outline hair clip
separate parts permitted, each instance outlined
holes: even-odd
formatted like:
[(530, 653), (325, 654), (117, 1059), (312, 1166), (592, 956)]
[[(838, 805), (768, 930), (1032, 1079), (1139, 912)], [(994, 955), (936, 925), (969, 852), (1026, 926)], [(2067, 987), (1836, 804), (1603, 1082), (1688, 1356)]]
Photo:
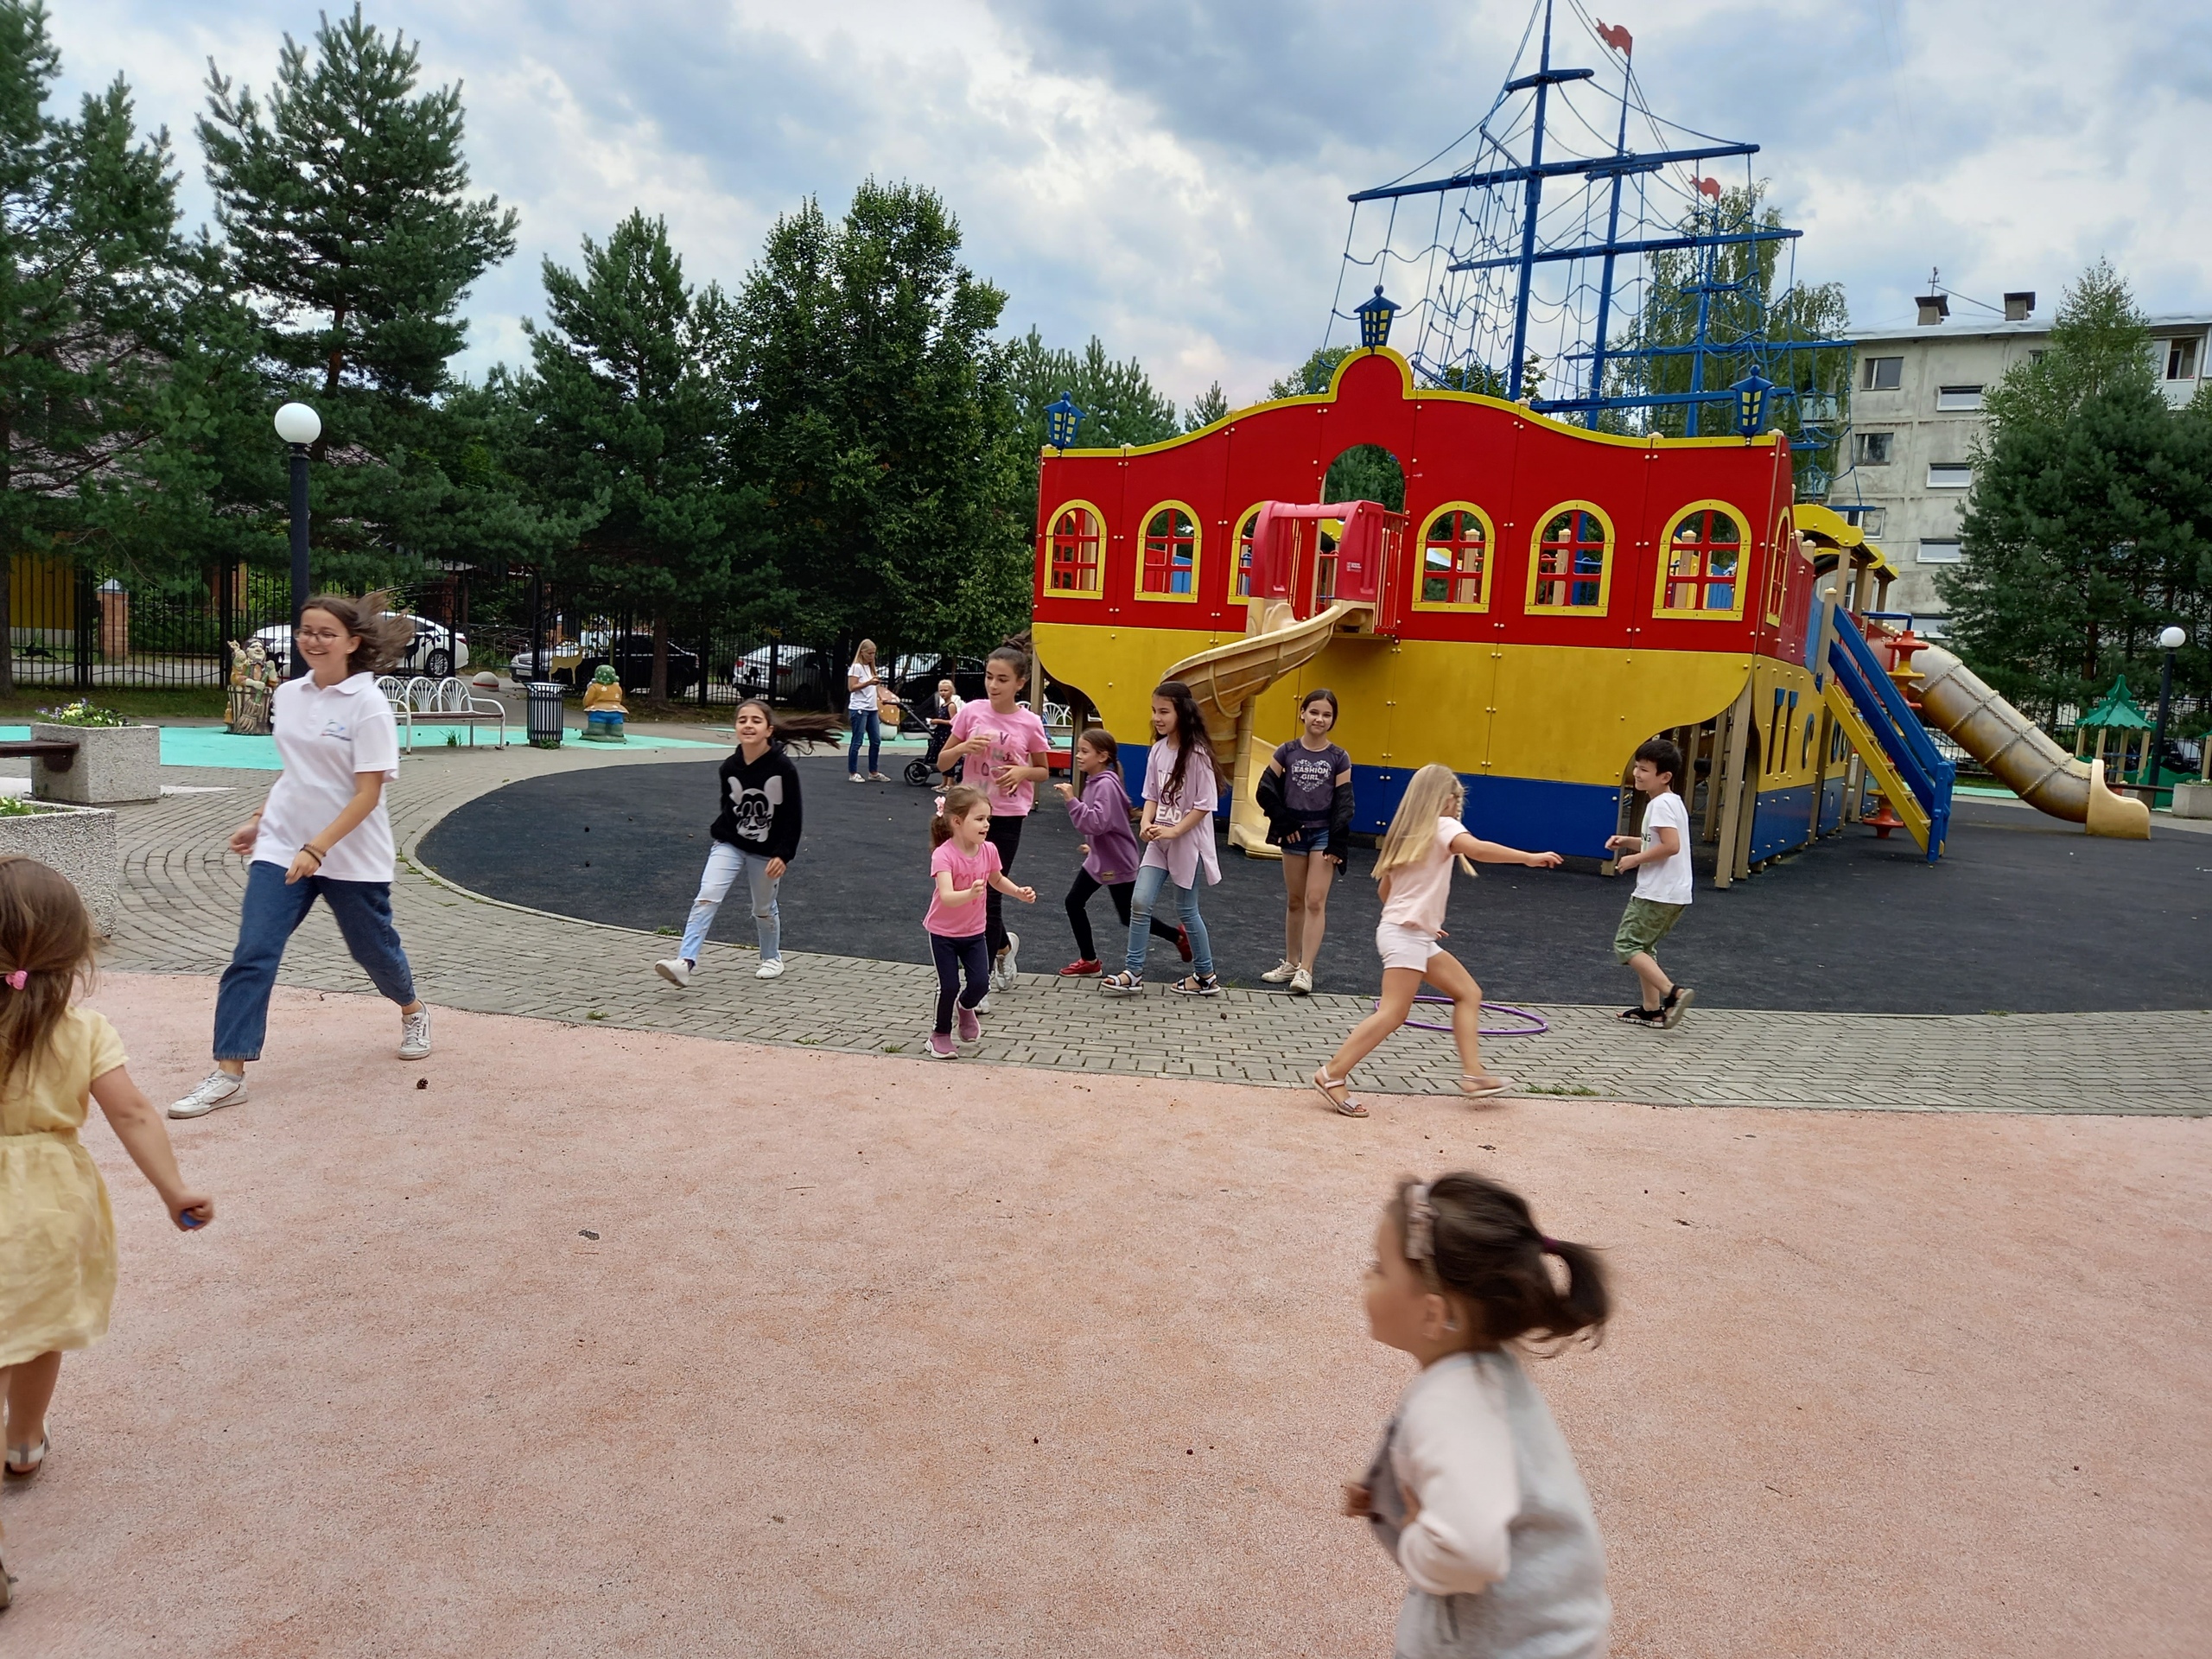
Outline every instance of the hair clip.
[(1408, 1188), (1405, 1198), (1406, 1227), (1405, 1254), (1409, 1260), (1419, 1262), (1431, 1260), (1433, 1253), (1433, 1232), (1435, 1212), (1428, 1199), (1429, 1184), (1418, 1182)]
[(941, 794), (933, 797), (935, 815), (941, 816), (944, 813), (946, 803), (946, 798)]
[(19, 969), (10, 972), (5, 976), (6, 983), (14, 989), (20, 991), (25, 988), (28, 982), (28, 973), (26, 969)]
[(1540, 1236), (1539, 1243), (1542, 1253), (1549, 1255), (1561, 1255), (1561, 1248), (1558, 1241), (1547, 1236)]

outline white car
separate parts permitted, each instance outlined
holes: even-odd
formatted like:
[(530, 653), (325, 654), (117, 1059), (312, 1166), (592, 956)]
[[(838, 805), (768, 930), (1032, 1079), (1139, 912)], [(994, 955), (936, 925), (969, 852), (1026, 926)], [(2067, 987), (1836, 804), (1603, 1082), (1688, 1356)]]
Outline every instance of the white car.
[[(393, 671), (442, 678), (466, 669), (470, 659), (465, 636), (436, 622), (415, 618), (415, 639)], [(281, 675), (289, 675), (288, 657), (291, 631), (289, 623), (271, 625), (257, 631), (253, 637), (259, 639)]]

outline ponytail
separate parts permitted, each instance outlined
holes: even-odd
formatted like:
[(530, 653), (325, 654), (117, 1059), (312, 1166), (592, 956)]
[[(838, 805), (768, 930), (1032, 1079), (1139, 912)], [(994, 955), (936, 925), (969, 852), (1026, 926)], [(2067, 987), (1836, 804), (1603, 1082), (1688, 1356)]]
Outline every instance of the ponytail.
[(843, 728), (834, 715), (823, 714), (795, 714), (776, 710), (761, 697), (747, 697), (738, 703), (732, 717), (749, 706), (760, 709), (769, 723), (769, 745), (779, 753), (793, 741), (809, 749), (817, 742), (829, 742), (833, 734)]
[[(1402, 1182), (1389, 1207), (1407, 1255), (1434, 1290), (1453, 1294), (1471, 1305), (1485, 1347), (1531, 1338), (1541, 1343), (1563, 1344), (1583, 1335), (1594, 1345), (1612, 1311), (1606, 1275), (1599, 1254), (1587, 1245), (1546, 1237), (1538, 1229), (1524, 1198), (1499, 1184), (1463, 1171), (1425, 1183)], [(1566, 1269), (1564, 1287), (1556, 1281), (1545, 1258), (1556, 1257)]]
[(967, 785), (955, 785), (936, 799), (936, 810), (930, 824), (931, 844), (933, 850), (951, 838), (953, 822), (988, 800), (983, 790)]

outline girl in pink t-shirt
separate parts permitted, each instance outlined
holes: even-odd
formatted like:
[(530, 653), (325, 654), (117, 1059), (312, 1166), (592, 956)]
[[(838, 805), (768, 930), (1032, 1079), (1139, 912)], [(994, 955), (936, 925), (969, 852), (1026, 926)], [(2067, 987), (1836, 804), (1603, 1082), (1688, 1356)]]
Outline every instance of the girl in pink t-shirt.
[[(1024, 823), (1033, 807), (1036, 784), (1049, 780), (1050, 741), (1039, 716), (1017, 702), (1028, 677), (1028, 658), (1013, 646), (1001, 646), (987, 658), (984, 676), (987, 700), (963, 704), (955, 715), (938, 758), (941, 767), (961, 764), (961, 782), (986, 792), (990, 817), (988, 839), (1000, 855), (1001, 868), (1009, 872), (1018, 855)], [(986, 895), (984, 921), (995, 988), (1011, 990), (1017, 970), (1020, 937), (1005, 927), (997, 889)]]
[(1556, 852), (1529, 853), (1474, 837), (1460, 821), (1465, 788), (1449, 767), (1433, 763), (1421, 768), (1408, 785), (1374, 865), (1383, 909), (1376, 938), (1383, 968), (1382, 995), (1376, 1010), (1353, 1030), (1329, 1063), (1313, 1076), (1312, 1083), (1340, 1114), (1365, 1118), (1369, 1110), (1349, 1095), (1351, 1070), (1406, 1021), (1423, 978), (1452, 1000), (1452, 1033), (1463, 1070), (1459, 1082), (1463, 1094), (1479, 1099), (1510, 1090), (1513, 1080), (1484, 1072), (1478, 1047), (1482, 990), (1459, 960), (1440, 947), (1453, 860), (1472, 874), (1471, 861), (1552, 868), (1562, 862)]
[[(986, 941), (983, 897), (988, 890), (1010, 895), (1025, 903), (1034, 903), (1034, 889), (1014, 886), (1002, 873), (998, 849), (989, 840), (990, 810), (983, 791), (967, 785), (954, 785), (940, 798), (931, 826), (932, 894), (925, 920), (940, 983), (934, 1029), (925, 1048), (930, 1058), (951, 1059), (958, 1055), (952, 1031), (956, 1001), (958, 1004), (958, 1042), (978, 1041), (982, 1030), (976, 1008), (988, 994), (989, 959)], [(965, 969), (966, 992), (960, 991), (960, 975)]]

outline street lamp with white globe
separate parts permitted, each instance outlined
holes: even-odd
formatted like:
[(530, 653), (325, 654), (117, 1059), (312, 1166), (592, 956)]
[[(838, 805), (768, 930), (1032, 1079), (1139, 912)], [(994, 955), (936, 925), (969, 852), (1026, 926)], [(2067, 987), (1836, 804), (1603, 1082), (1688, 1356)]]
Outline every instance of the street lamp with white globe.
[(2177, 626), (2168, 626), (2159, 633), (2158, 642), (2163, 652), (2160, 689), (2145, 780), (2152, 791), (2152, 805), (2156, 806), (2155, 792), (2159, 780), (2171, 699), (2176, 652), (2187, 643), (2187, 631)]
[(296, 633), (309, 591), (308, 486), (309, 448), (321, 435), (321, 424), (316, 410), (301, 402), (288, 402), (275, 411), (275, 430), (289, 448), (289, 473), (292, 637), (287, 640), (287, 677), (297, 677), (307, 671), (304, 658), (296, 647)]

